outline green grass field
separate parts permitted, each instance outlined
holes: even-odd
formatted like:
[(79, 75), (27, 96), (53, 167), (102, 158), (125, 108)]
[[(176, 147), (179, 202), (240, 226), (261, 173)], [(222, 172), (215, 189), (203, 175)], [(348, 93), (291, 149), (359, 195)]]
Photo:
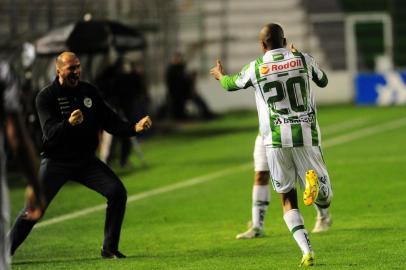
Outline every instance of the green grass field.
[[(104, 209), (54, 223), (43, 224), (34, 230), (17, 252), (13, 259), (13, 269), (245, 269), (296, 269), (302, 255), (283, 221), (279, 196), (273, 191), (265, 226), (268, 238), (241, 241), (235, 240), (235, 235), (245, 230), (250, 217), (252, 181), (253, 177), (252, 152), (257, 129), (257, 117), (255, 112), (241, 112), (226, 115), (210, 123), (184, 126), (176, 132), (151, 138), (143, 143), (143, 149), (149, 166), (145, 168), (135, 167), (134, 171), (121, 171), (120, 175), (127, 188), (129, 199), (119, 249), (129, 257), (124, 260), (101, 260), (99, 253), (103, 237)], [(406, 198), (403, 194), (406, 186), (403, 168), (406, 163), (406, 126), (405, 107), (388, 108), (325, 107), (319, 109), (319, 120), (323, 136), (324, 154), (333, 185), (334, 197), (331, 209), (334, 220), (333, 227), (327, 233), (309, 235), (316, 254), (317, 269), (406, 269)], [(58, 217), (106, 203), (100, 195), (74, 183), (65, 186), (52, 203), (43, 221), (48, 222)], [(23, 189), (13, 189), (11, 193), (13, 219), (23, 203)], [(315, 218), (315, 209), (300, 204), (307, 229), (311, 231)], [(134, 155), (133, 162), (138, 162)]]

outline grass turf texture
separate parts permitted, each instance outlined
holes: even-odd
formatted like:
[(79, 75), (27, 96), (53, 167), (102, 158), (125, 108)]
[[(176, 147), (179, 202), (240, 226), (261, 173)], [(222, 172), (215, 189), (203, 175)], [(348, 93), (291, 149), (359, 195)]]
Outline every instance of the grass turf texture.
[[(99, 211), (85, 216), (40, 228), (34, 230), (13, 257), (13, 269), (238, 269), (296, 269), (302, 255), (283, 221), (279, 196), (272, 190), (271, 203), (265, 223), (268, 238), (240, 241), (234, 239), (236, 234), (245, 230), (247, 222), (250, 218), (253, 170), (251, 165), (253, 145), (257, 131), (257, 120), (255, 111), (229, 114), (213, 122), (182, 127), (179, 131), (165, 136), (157, 136), (146, 141), (142, 145), (148, 164), (147, 168), (136, 167), (134, 171), (122, 171), (120, 175), (130, 195), (241, 165), (246, 166), (204, 183), (147, 198), (128, 204), (121, 237), (120, 250), (129, 257), (124, 260), (102, 260), (99, 255), (103, 236), (104, 211)], [(334, 220), (333, 228), (326, 233), (310, 235), (318, 269), (404, 269), (406, 249), (406, 197), (402, 195), (406, 185), (402, 168), (406, 161), (406, 124), (402, 127), (382, 132), (324, 149), (324, 155), (333, 184), (334, 196), (331, 210)], [(319, 108), (319, 119), (324, 141), (367, 127), (379, 125), (404, 117), (405, 108), (337, 107)], [(105, 199), (96, 193), (76, 184), (68, 184), (62, 188), (48, 210), (44, 220), (104, 203)], [(13, 219), (22, 205), (23, 190), (14, 188), (11, 193)], [(304, 216), (306, 228), (310, 231), (314, 225), (315, 213), (313, 207), (305, 207), (302, 203), (300, 207)], [(132, 157), (136, 165), (137, 159)]]

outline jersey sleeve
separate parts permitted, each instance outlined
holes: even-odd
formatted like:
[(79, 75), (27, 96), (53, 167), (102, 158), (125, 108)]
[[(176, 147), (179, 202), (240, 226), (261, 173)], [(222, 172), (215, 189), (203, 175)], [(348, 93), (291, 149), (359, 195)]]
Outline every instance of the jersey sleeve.
[(253, 86), (251, 79), (249, 70), (251, 65), (247, 63), (240, 72), (232, 75), (227, 75), (223, 76), (220, 82), (223, 88), (228, 91), (234, 91), (247, 88), (251, 86)]
[(316, 85), (323, 88), (323, 87), (327, 86), (328, 82), (328, 79), (326, 73), (321, 69), (320, 68), (318, 64), (311, 55), (307, 54), (303, 54), (303, 55), (305, 59), (308, 70), (309, 77), (311, 78)]

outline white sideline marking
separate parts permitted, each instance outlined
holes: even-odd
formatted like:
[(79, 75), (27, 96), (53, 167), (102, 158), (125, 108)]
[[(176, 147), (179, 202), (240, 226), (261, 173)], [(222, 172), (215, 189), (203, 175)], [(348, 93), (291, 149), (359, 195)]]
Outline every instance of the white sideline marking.
[[(243, 171), (252, 167), (254, 165), (250, 162), (244, 164), (205, 175), (182, 181), (162, 187), (132, 195), (127, 198), (127, 203), (129, 203), (160, 194), (165, 193), (184, 188), (207, 182), (226, 175), (232, 174), (239, 171)], [(323, 148), (327, 148), (342, 144), (364, 137), (375, 134), (384, 132), (404, 126), (406, 126), (406, 118), (402, 118), (387, 123), (365, 128), (330, 139), (325, 140), (323, 144), (322, 143)], [(39, 228), (62, 222), (68, 220), (77, 218), (92, 213), (106, 209), (106, 204), (102, 204), (96, 206), (77, 211), (71, 213), (48, 219), (37, 224), (34, 228)]]
[(374, 134), (385, 132), (389, 130), (396, 129), (406, 125), (406, 118), (400, 118), (402, 119), (395, 120), (384, 124), (380, 124), (370, 127), (368, 127), (348, 133), (344, 135), (341, 135), (331, 139), (326, 140), (324, 143), (322, 141), (322, 148), (326, 148), (341, 144)]
[(336, 160), (333, 162), (329, 162), (329, 164), (343, 165), (347, 166), (350, 164), (359, 164), (364, 165), (369, 164), (398, 163), (404, 164), (406, 161), (406, 157), (403, 155), (393, 155), (395, 156), (375, 157), (370, 158), (368, 157), (364, 158), (366, 157), (359, 158), (361, 157), (353, 158), (354, 157), (344, 159)]
[(348, 121), (336, 124), (330, 124), (324, 127), (321, 127), (321, 131), (322, 135), (327, 135), (339, 132), (341, 131), (350, 130), (353, 128), (360, 126), (368, 122), (368, 119), (364, 118), (357, 118), (359, 119), (355, 119)]

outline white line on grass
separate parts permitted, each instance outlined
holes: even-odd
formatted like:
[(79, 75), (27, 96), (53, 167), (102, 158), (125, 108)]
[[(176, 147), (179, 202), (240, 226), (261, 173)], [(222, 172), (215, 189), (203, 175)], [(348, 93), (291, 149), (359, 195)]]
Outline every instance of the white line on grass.
[[(251, 162), (205, 175), (182, 181), (162, 187), (132, 195), (128, 197), (127, 203), (129, 203), (153, 196), (192, 186), (210, 181), (220, 177), (226, 176), (241, 171), (252, 168), (252, 162)], [(402, 118), (387, 123), (365, 128), (330, 139), (325, 140), (323, 144), (324, 149), (334, 146), (346, 143), (364, 137), (371, 135), (389, 131), (390, 130), (399, 128), (406, 125), (406, 118)], [(95, 212), (104, 210), (106, 208), (106, 204), (103, 204), (77, 211), (49, 219), (39, 223), (34, 227), (39, 228), (73, 219), (90, 214)]]
[(341, 131), (350, 130), (353, 128), (360, 126), (368, 122), (368, 119), (364, 118), (357, 118), (359, 119), (355, 119), (347, 121), (340, 123), (330, 124), (324, 127), (321, 127), (322, 135), (333, 134)]
[(385, 132), (389, 130), (396, 129), (406, 125), (406, 118), (400, 118), (400, 119), (388, 122), (384, 124), (380, 124), (370, 127), (368, 127), (352, 132), (329, 139), (322, 143), (323, 148), (326, 148), (346, 143), (360, 138), (369, 136), (375, 134)]
[(406, 157), (403, 155), (395, 155), (393, 156), (375, 157), (369, 158), (371, 157), (359, 157), (355, 158), (353, 157), (344, 159), (334, 160), (333, 162), (329, 162), (329, 164), (342, 165), (349, 166), (347, 165), (358, 164), (364, 165), (369, 164), (381, 164), (385, 163), (390, 164), (405, 164), (406, 160)]

